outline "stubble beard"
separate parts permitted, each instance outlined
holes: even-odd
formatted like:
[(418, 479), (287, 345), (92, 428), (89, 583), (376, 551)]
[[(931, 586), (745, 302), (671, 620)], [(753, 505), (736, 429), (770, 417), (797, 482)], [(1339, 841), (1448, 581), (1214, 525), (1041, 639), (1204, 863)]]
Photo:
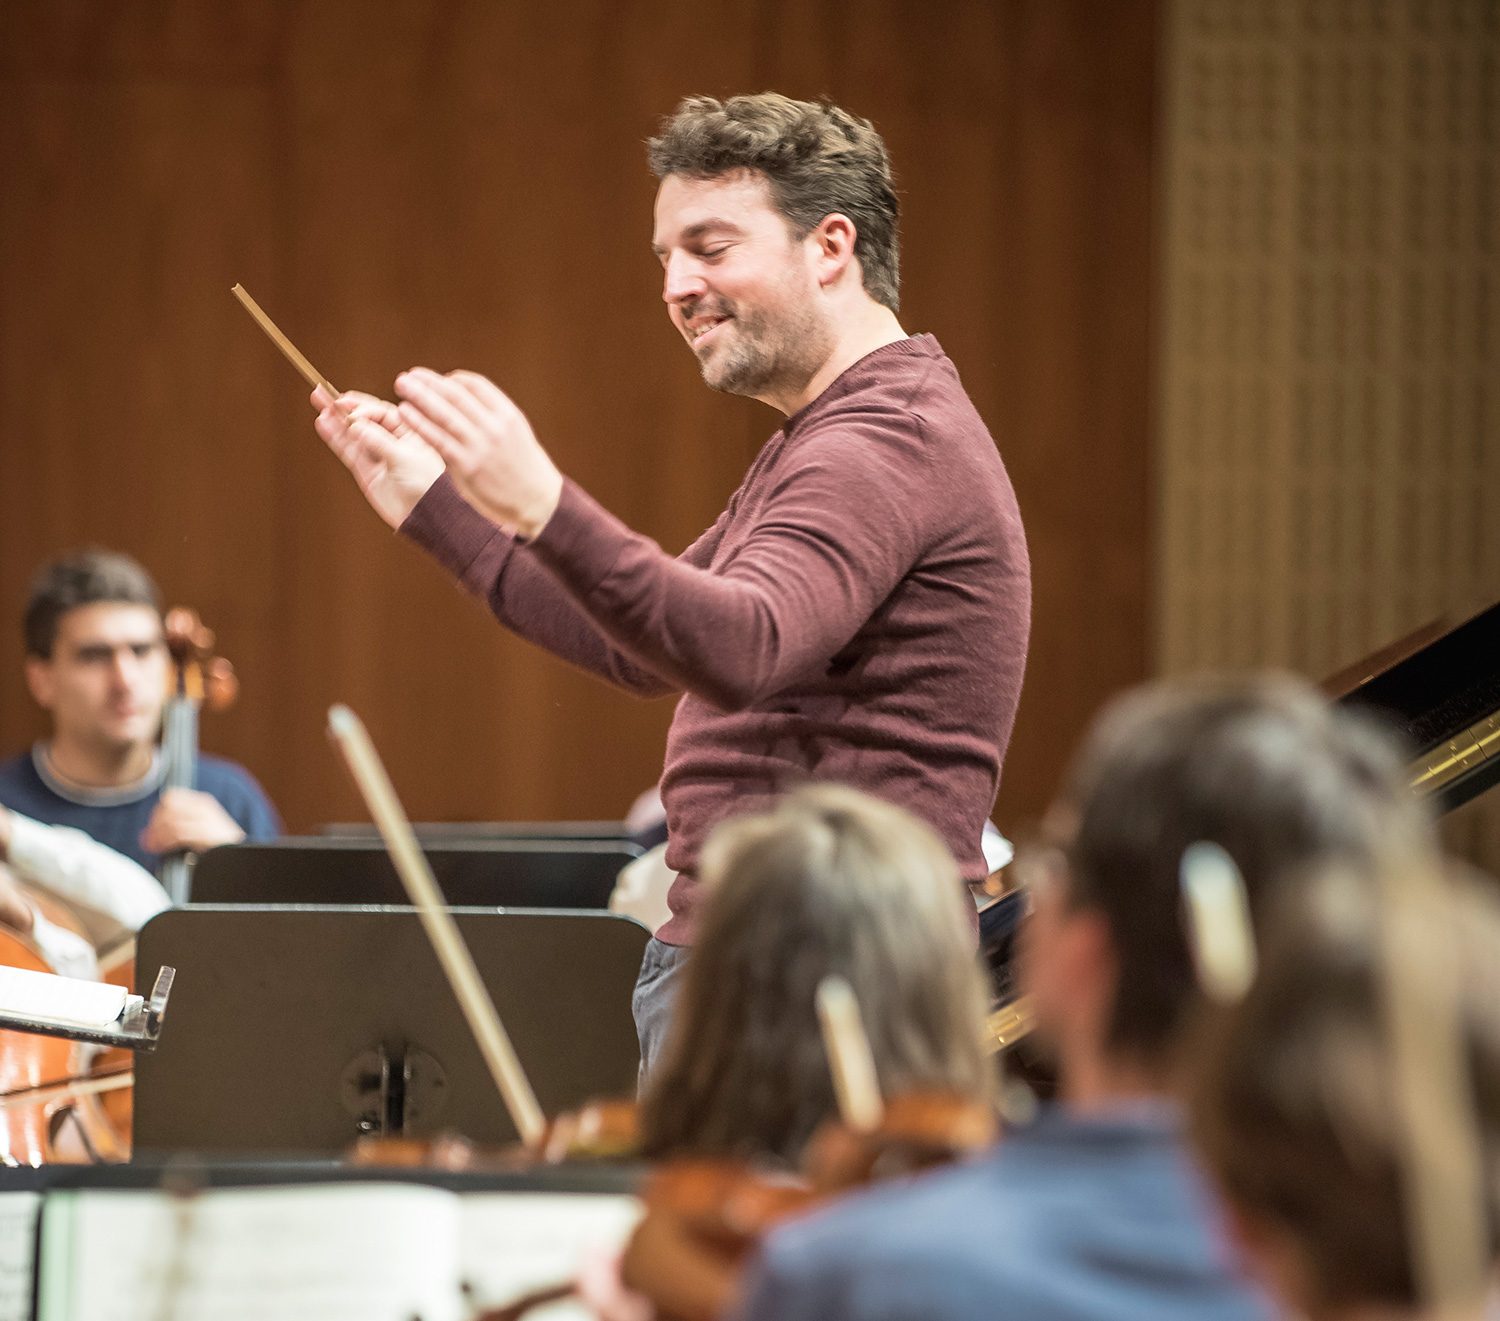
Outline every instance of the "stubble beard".
[(804, 305), (784, 317), (774, 317), (762, 311), (730, 310), (733, 318), (729, 331), (731, 338), (725, 349), (700, 362), (703, 380), (711, 389), (732, 395), (763, 398), (776, 393), (797, 393), (811, 379), (831, 348), (832, 333), (813, 307)]

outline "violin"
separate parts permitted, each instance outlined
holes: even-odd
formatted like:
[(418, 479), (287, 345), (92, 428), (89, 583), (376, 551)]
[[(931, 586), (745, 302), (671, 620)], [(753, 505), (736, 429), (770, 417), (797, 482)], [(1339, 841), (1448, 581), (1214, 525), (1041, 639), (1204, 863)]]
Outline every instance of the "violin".
[(874, 1061), (852, 989), (842, 978), (828, 977), (818, 989), (818, 1012), (840, 1112), (818, 1128), (804, 1150), (799, 1173), (791, 1175), (739, 1161), (668, 1160), (649, 1177), (643, 1195), (647, 1209), (621, 1261), (623, 1283), (649, 1298), (665, 1321), (714, 1321), (733, 1305), (744, 1261), (765, 1233), (782, 1221), (827, 1200), (874, 1181), (914, 1173), (975, 1154), (991, 1146), (997, 1135), (996, 1116), (988, 1105), (945, 1091), (921, 1088), (886, 1099), (880, 1096)]
[(536, 1140), (496, 1149), (480, 1149), (458, 1134), (443, 1134), (431, 1139), (405, 1137), (369, 1136), (360, 1138), (346, 1157), (346, 1164), (357, 1167), (424, 1168), (455, 1172), (510, 1172), (577, 1161), (636, 1160), (640, 1143), (637, 1104), (627, 1100), (597, 1100), (547, 1121)]
[(829, 1119), (814, 1133), (805, 1150), (799, 1172), (789, 1173), (747, 1162), (688, 1158), (663, 1162), (648, 1178), (642, 1193), (647, 1212), (628, 1245), (621, 1265), (624, 1284), (649, 1298), (663, 1321), (713, 1321), (731, 1309), (745, 1260), (763, 1236), (782, 1221), (869, 1183), (915, 1173), (980, 1153), (995, 1142), (998, 1127), (991, 1107), (941, 1091), (912, 1091), (887, 1100), (881, 1121), (872, 1128), (854, 1128), (843, 1118)]
[[(192, 788), (195, 783), (199, 741), (199, 710), (205, 703), (214, 711), (226, 710), (238, 696), (238, 681), (230, 661), (214, 654), (216, 635), (202, 623), (194, 609), (175, 607), (164, 618), (165, 643), (171, 659), (167, 700), (163, 708), (162, 747), (165, 765), (164, 788)], [(174, 904), (187, 903), (190, 888), (192, 861), (188, 854), (174, 854), (163, 860), (160, 881)]]

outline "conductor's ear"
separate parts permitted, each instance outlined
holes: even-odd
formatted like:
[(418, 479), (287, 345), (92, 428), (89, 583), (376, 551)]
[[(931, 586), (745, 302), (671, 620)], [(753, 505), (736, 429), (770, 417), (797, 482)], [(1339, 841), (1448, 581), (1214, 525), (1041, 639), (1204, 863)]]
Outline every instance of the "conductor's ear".
[(825, 216), (808, 237), (816, 246), (820, 283), (826, 286), (839, 280), (853, 265), (857, 273), (854, 257), (857, 232), (854, 221), (841, 213), (835, 212)]

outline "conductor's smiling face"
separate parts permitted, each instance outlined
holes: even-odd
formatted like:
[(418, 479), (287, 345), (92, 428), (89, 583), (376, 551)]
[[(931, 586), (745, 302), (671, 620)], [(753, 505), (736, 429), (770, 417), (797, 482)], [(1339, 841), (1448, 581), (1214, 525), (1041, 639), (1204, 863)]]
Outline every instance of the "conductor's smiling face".
[(696, 356), (705, 381), (712, 389), (758, 398), (806, 383), (826, 356), (833, 334), (821, 298), (815, 265), (816, 245), (809, 237), (798, 239), (774, 205), (768, 180), (756, 171), (740, 170), (706, 180), (669, 174), (661, 183), (656, 202), (653, 247), (664, 268), (663, 297), (672, 320)]

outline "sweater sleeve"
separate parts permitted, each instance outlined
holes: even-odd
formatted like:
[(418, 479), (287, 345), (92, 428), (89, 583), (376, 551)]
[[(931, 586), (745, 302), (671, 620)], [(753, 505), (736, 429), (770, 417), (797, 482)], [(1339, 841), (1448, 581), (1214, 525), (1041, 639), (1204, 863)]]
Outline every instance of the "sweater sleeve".
[(134, 861), (74, 828), (44, 825), (12, 811), (12, 836), (6, 860), (23, 879), (110, 916), (134, 932), (153, 916), (171, 906), (170, 900), (158, 881)]
[(33, 924), (31, 939), (57, 974), (62, 976), (91, 981), (99, 980), (97, 956), (92, 945), (80, 935), (52, 923), (33, 907)]
[(569, 481), (557, 510), (530, 547), (598, 632), (639, 666), (727, 711), (740, 710), (786, 687), (792, 680), (828, 666), (908, 572), (930, 534), (935, 497), (918, 438), (885, 425), (854, 426), (846, 422), (805, 438), (774, 478), (750, 528), (730, 559), (711, 570), (687, 560), (672, 560), (647, 538), (632, 532)]
[[(676, 690), (676, 686), (640, 664), (610, 642), (528, 544), (513, 537), (469, 506), (445, 473), (428, 491), (402, 525), (400, 531), (436, 558), (468, 590), (484, 601), (501, 624), (555, 655), (642, 697), (659, 696)], [(683, 553), (682, 563), (707, 566), (725, 521), (725, 516)]]

